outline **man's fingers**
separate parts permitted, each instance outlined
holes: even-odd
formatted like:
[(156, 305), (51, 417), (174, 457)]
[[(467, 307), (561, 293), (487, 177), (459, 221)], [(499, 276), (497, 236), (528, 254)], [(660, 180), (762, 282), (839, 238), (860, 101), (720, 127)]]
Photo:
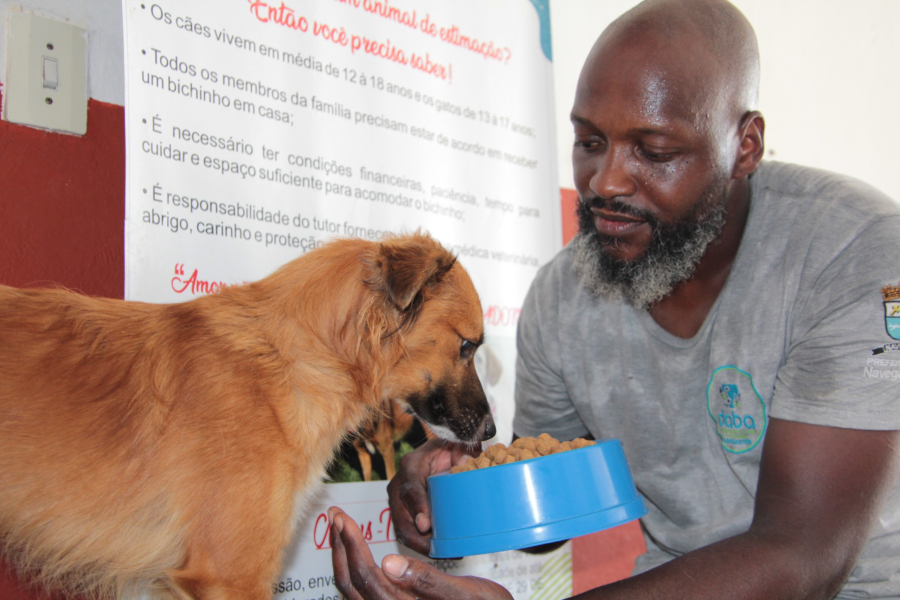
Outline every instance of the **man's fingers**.
[(420, 534), (426, 534), (430, 532), (430, 509), (427, 492), (427, 486), (417, 481), (409, 481), (400, 485), (399, 494), (401, 500), (411, 516), (413, 517)]
[(361, 597), (367, 600), (389, 600), (398, 598), (404, 600), (413, 600), (413, 597), (406, 594), (397, 589), (377, 566), (358, 526), (347, 516), (343, 515), (344, 527), (339, 530), (338, 535), (346, 552), (348, 572), (354, 589)]
[(388, 555), (382, 563), (384, 570), (378, 568), (357, 524), (340, 509), (333, 507), (328, 510), (331, 532), (332, 556), (336, 586), (347, 600), (388, 600), (392, 599), (409, 600), (442, 600), (459, 598), (489, 600), (512, 600), (506, 590), (490, 581), (476, 578), (450, 576), (420, 561), (397, 555)]
[(335, 585), (347, 600), (365, 600), (356, 591), (353, 586), (348, 565), (346, 550), (340, 536), (340, 530), (345, 525), (343, 521), (346, 516), (340, 509), (333, 507), (328, 509), (329, 522), (331, 523), (330, 538), (332, 549), (332, 559)]
[(387, 600), (397, 598), (404, 600), (414, 600), (399, 590), (388, 580), (377, 566), (357, 524), (339, 508), (333, 507), (328, 510), (331, 527), (332, 559), (336, 586), (347, 600)]
[(423, 513), (419, 513), (416, 517), (415, 522), (417, 528), (419, 532), (423, 534), (430, 533), (431, 529), (431, 521), (429, 516)]
[[(421, 600), (445, 600), (449, 598), (460, 598), (464, 587), (464, 578), (450, 576), (425, 563), (415, 560), (402, 557), (397, 560), (390, 555), (382, 561), (384, 572), (390, 575), (395, 584), (400, 588), (409, 592)], [(402, 568), (405, 561), (406, 569)]]
[(427, 535), (430, 530), (430, 520), (427, 515), (429, 511), (426, 484), (427, 478), (430, 474), (430, 461), (427, 457), (441, 450), (433, 445), (426, 445), (402, 458), (398, 472), (388, 485), (388, 493), (394, 529), (398, 540), (405, 545), (418, 552), (427, 554), (431, 541)]
[(443, 600), (459, 598), (490, 600), (511, 600), (508, 591), (496, 584), (487, 580), (471, 577), (460, 577), (449, 575), (429, 565), (418, 560), (397, 555), (387, 555), (382, 562), (383, 571), (397, 588), (404, 590), (419, 600)]
[(422, 511), (429, 509), (421, 507), (420, 497), (424, 497), (427, 504), (427, 494), (424, 487), (415, 482), (408, 482), (398, 485), (393, 491), (389, 490), (389, 500), (395, 533), (398, 540), (406, 546), (422, 554), (427, 554), (430, 549), (430, 518)]
[(427, 478), (434, 474), (435, 463), (440, 462), (440, 457), (447, 454), (439, 440), (433, 440), (428, 442), (416, 451), (408, 454), (401, 459), (400, 469), (402, 476), (397, 482), (396, 486), (399, 497), (410, 514), (414, 519), (420, 514), (426, 514), (430, 511), (427, 495)]

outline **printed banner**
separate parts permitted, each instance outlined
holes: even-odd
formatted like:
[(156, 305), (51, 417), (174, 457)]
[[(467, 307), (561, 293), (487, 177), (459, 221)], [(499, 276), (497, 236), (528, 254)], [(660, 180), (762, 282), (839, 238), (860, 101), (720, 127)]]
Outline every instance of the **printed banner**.
[[(557, 176), (547, 2), (518, 0), (500, 2), (352, 0), (269, 2), (246, 0), (155, 2), (125, 0), (127, 190), (125, 299), (153, 302), (178, 302), (263, 277), (285, 263), (337, 236), (379, 240), (385, 233), (426, 230), (454, 252), (471, 275), (482, 300), (486, 326), (486, 345), (478, 354), (478, 370), (495, 413), (499, 441), (511, 441), (516, 326), (522, 301), (539, 266), (547, 262), (562, 247)], [(305, 570), (321, 552), (312, 544), (300, 544), (284, 575), (310, 583)], [(312, 589), (306, 595), (286, 594), (284, 598), (317, 598), (338, 593), (333, 588)], [(355, 484), (361, 492), (374, 484)], [(315, 514), (303, 526), (315, 526)]]
[(497, 582), (506, 587), (516, 599), (552, 600), (569, 597), (572, 591), (571, 541), (547, 554), (530, 554), (518, 551), (502, 552), (464, 558), (460, 560), (435, 560), (415, 553), (397, 544), (391, 524), (385, 482), (366, 483), (339, 483), (326, 486), (327, 497), (314, 507), (308, 519), (302, 524), (286, 554), (284, 572), (272, 589), (276, 598), (286, 600), (339, 600), (341, 596), (334, 586), (331, 560), (330, 533), (326, 511), (329, 506), (339, 506), (359, 524), (377, 564), (389, 553), (400, 553), (426, 561), (438, 568), (453, 575), (483, 577)]

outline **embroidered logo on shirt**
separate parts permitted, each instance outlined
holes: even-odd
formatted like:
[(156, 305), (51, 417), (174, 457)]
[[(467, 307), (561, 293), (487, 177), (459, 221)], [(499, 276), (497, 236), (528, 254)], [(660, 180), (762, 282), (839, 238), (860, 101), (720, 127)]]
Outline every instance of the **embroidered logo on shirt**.
[(740, 409), (740, 392), (738, 386), (735, 384), (722, 384), (719, 391), (721, 396), (725, 403), (726, 407), (733, 409)]
[[(885, 326), (887, 334), (893, 339), (900, 340), (900, 284), (897, 286), (888, 285), (882, 288), (882, 295), (884, 300), (885, 320)], [(872, 355), (877, 355), (893, 351), (900, 351), (900, 344), (896, 343), (890, 343), (872, 350)]]
[(713, 421), (722, 446), (726, 451), (738, 454), (748, 452), (756, 447), (763, 438), (767, 425), (766, 406), (754, 385), (750, 374), (734, 366), (724, 366), (716, 369), (711, 376), (707, 389), (707, 404), (708, 412)]
[(900, 285), (896, 286), (889, 285), (882, 288), (882, 293), (884, 300), (886, 329), (889, 336), (894, 339), (900, 340)]

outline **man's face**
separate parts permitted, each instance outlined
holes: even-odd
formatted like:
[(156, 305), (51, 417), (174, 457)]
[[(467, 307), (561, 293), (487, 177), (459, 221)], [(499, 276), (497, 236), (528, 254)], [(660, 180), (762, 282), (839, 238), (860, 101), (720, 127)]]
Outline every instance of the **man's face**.
[(681, 66), (671, 53), (643, 45), (600, 43), (589, 56), (579, 82), (572, 114), (575, 136), (573, 159), (575, 184), (580, 197), (579, 218), (581, 230), (576, 240), (579, 274), (595, 292), (604, 295), (623, 295), (635, 305), (647, 307), (665, 295), (680, 281), (689, 278), (709, 243), (719, 235), (723, 226), (730, 179), (730, 161), (733, 137), (728, 135), (727, 111), (706, 88), (715, 84), (712, 76), (705, 81)]

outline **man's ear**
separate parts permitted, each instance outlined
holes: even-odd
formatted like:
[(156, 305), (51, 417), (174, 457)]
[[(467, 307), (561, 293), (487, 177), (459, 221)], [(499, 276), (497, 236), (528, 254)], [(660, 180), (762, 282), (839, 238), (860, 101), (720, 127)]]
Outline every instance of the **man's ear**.
[(428, 235), (418, 234), (407, 238), (388, 239), (380, 243), (374, 255), (367, 261), (375, 271), (367, 280), (370, 285), (384, 292), (397, 309), (404, 311), (408, 309), (424, 286), (438, 282), (455, 264), (456, 258)]
[(741, 120), (738, 131), (739, 139), (738, 152), (732, 175), (733, 179), (743, 179), (754, 172), (763, 158), (765, 148), (764, 141), (764, 135), (765, 123), (762, 114), (758, 111), (749, 111)]

